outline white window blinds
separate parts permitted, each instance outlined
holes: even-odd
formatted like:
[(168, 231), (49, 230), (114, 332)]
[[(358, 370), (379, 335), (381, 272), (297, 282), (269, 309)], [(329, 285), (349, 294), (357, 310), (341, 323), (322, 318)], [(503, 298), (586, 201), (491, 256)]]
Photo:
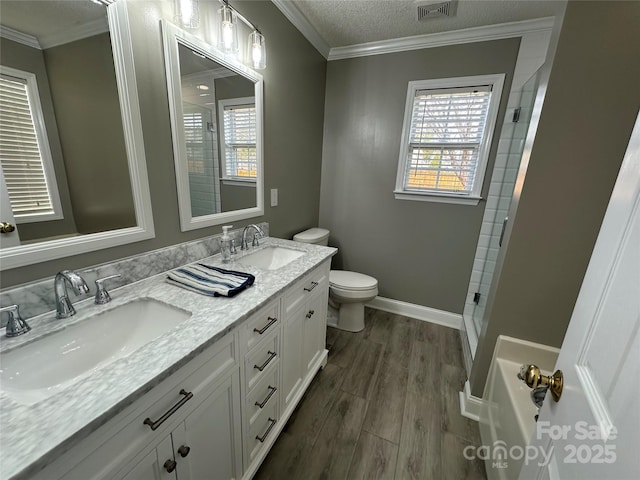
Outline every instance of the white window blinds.
[(257, 157), (256, 142), (257, 138), (256, 123), (256, 111), (254, 103), (249, 105), (226, 105), (223, 110), (224, 134), (225, 151), (224, 156), (226, 178), (257, 178)]
[(404, 189), (409, 190), (418, 190), (470, 194), (473, 190), (478, 164), (480, 149), (484, 136), (491, 96), (491, 85), (457, 88), (417, 90), (414, 97), (409, 134), (409, 145), (404, 178)]
[(50, 189), (47, 183), (43, 162), (42, 149), (39, 144), (47, 139), (39, 139), (35, 124), (26, 80), (2, 74), (0, 78), (0, 160), (3, 171), (13, 213), (16, 218), (35, 215), (50, 214), (54, 213)]

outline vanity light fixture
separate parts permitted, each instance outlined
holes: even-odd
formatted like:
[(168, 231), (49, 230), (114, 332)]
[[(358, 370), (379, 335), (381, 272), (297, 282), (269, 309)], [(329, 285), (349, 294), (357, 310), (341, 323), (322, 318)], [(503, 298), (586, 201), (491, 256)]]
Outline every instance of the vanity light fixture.
[(184, 28), (193, 29), (198, 28), (199, 24), (199, 19), (198, 0), (174, 0), (174, 18), (176, 22)]
[(225, 53), (230, 54), (237, 55), (238, 51), (237, 23), (236, 18), (236, 12), (225, 1), (219, 11), (219, 35), (218, 48)]
[(255, 69), (262, 69), (266, 68), (266, 47), (264, 35), (248, 20), (234, 8), (228, 4), (228, 0), (219, 0), (222, 6), (219, 11), (219, 23), (218, 27), (219, 35), (218, 48), (225, 53), (236, 55), (238, 54), (238, 31), (237, 20), (239, 20), (253, 30), (249, 35), (247, 45), (246, 63)]
[(263, 70), (266, 66), (266, 53), (265, 38), (258, 30), (254, 30), (249, 36), (247, 57), (250, 61), (251, 66), (255, 69)]

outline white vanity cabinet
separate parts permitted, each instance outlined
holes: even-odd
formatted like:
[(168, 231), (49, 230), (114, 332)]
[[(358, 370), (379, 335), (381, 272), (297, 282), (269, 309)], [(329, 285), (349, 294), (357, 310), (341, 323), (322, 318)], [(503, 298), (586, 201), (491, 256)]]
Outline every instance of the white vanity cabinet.
[(286, 292), (283, 298), (283, 367), (282, 395), (283, 411), (288, 416), (303, 393), (302, 389), (310, 382), (318, 367), (318, 362), (326, 362), (325, 350), (326, 338), (326, 322), (329, 280), (329, 262), (325, 262), (298, 281)]
[(133, 467), (127, 466), (120, 474), (116, 474), (115, 478), (126, 480), (158, 480), (162, 479), (197, 480), (206, 478), (225, 479), (236, 479), (241, 477), (241, 465), (239, 457), (239, 407), (237, 403), (239, 397), (238, 372), (227, 376), (222, 382), (217, 382), (214, 391), (204, 398), (186, 418), (182, 421), (147, 454), (143, 454), (132, 461)]
[(242, 474), (240, 375), (237, 335), (232, 332), (218, 341), (97, 430), (73, 449), (33, 477), (39, 480), (134, 479), (195, 479), (208, 478), (213, 472), (215, 478), (226, 479), (240, 478)]
[(330, 260), (326, 260), (279, 293), (232, 330), (105, 423), (29, 478), (35, 480), (107, 480), (158, 480), (251, 479), (259, 467), (318, 370), (327, 363), (325, 344)]

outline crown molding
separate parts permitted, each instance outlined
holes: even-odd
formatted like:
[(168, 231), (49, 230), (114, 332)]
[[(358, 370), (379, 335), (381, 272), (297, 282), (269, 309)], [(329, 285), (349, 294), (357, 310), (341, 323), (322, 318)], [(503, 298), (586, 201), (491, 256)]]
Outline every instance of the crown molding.
[(460, 44), (503, 39), (521, 36), (530, 33), (544, 31), (549, 31), (553, 28), (555, 17), (547, 17), (538, 19), (506, 23), (438, 33), (421, 35), (388, 40), (365, 43), (342, 47), (331, 48), (327, 58), (329, 61), (374, 55), (391, 53)]
[(60, 31), (53, 34), (40, 36), (40, 43), (43, 49), (50, 48), (89, 37), (104, 33), (109, 31), (106, 15), (105, 18), (102, 18)]
[(5, 26), (0, 25), (0, 37), (17, 42), (30, 47), (38, 49), (42, 49), (42, 48), (36, 37)]
[(300, 10), (296, 7), (294, 3), (286, 0), (271, 0), (272, 2), (281, 12), (303, 35), (316, 49), (326, 60), (329, 56), (331, 48), (312, 25)]

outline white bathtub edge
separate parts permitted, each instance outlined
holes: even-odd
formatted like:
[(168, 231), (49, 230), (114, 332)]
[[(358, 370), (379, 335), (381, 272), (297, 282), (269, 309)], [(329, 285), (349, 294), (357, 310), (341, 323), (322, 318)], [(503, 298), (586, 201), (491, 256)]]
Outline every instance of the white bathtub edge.
[(483, 399), (476, 397), (471, 394), (469, 381), (467, 380), (464, 385), (463, 391), (459, 392), (460, 406), (460, 411), (461, 415), (474, 421), (479, 422), (480, 418), (480, 413), (484, 405)]

